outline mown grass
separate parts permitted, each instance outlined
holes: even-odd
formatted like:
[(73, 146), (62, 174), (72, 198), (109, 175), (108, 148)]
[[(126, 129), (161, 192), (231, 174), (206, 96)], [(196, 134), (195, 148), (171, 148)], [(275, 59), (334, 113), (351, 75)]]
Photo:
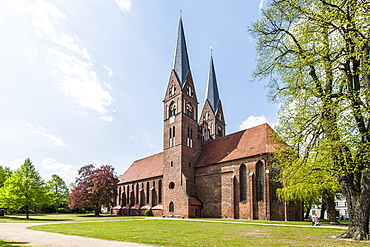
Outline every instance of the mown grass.
[(92, 214), (30, 214), (30, 219), (26, 219), (26, 216), (22, 214), (15, 215), (5, 215), (4, 217), (0, 217), (0, 223), (27, 223), (25, 222), (32, 223), (39, 223), (62, 222), (70, 222), (93, 221), (100, 221), (124, 219), (136, 219), (139, 217), (125, 217), (110, 215), (103, 215), (96, 217)]
[(332, 237), (345, 231), (345, 229), (337, 229), (321, 227), (302, 227), (240, 224), (221, 222), (206, 222), (200, 221), (150, 219), (146, 220), (108, 221), (55, 224), (41, 225), (31, 227), (32, 229), (66, 234), (105, 239), (123, 241), (151, 244), (165, 246), (274, 246), (369, 246), (369, 242), (359, 242), (340, 240)]

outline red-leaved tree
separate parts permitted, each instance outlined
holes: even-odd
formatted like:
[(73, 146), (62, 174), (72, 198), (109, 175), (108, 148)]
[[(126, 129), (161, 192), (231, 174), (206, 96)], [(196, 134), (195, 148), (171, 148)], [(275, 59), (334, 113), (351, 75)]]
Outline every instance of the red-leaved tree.
[(79, 176), (76, 180), (76, 187), (72, 191), (69, 197), (69, 206), (71, 209), (82, 208), (92, 208), (95, 212), (95, 216), (99, 216), (100, 211), (102, 207), (108, 207), (112, 206), (117, 190), (117, 185), (119, 180), (115, 176), (114, 168), (110, 165), (103, 165), (99, 167), (95, 167), (94, 163), (83, 167), (78, 172)]

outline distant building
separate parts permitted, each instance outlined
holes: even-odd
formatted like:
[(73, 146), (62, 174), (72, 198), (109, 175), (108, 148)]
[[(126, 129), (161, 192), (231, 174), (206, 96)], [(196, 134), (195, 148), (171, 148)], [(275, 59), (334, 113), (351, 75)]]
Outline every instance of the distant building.
[[(347, 203), (345, 197), (342, 198), (337, 200), (336, 199), (335, 204), (336, 216), (340, 219), (341, 215), (342, 217), (343, 215), (344, 219), (348, 219), (349, 216), (348, 212)], [(315, 215), (313, 214), (320, 215), (321, 213), (321, 205), (313, 205), (310, 211), (310, 216)], [(324, 215), (324, 219), (327, 219), (327, 211), (325, 211)]]
[(269, 220), (303, 220), (303, 210), (302, 205), (279, 202), (276, 195), (277, 183), (271, 180), (272, 172), (269, 168), (274, 150), (267, 138), (273, 131), (268, 124), (264, 124), (234, 133), (225, 136), (226, 124), (218, 89), (212, 53), (211, 53), (205, 101), (198, 122), (198, 102), (189, 62), (182, 20), (180, 16), (174, 61), (164, 99), (164, 112), (163, 152), (135, 161), (123, 175), (120, 179), (116, 204), (112, 211), (114, 214), (129, 215), (142, 215), (146, 209), (151, 209), (154, 215), (159, 216), (186, 217), (218, 217), (252, 219)]

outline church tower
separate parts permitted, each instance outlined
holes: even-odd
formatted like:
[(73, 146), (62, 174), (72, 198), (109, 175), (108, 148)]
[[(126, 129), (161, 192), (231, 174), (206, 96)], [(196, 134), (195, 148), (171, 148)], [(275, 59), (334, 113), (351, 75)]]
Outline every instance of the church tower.
[(225, 128), (226, 126), (223, 113), (221, 101), (219, 95), (214, 65), (212, 52), (211, 53), (207, 84), (206, 89), (205, 100), (203, 108), (200, 119), (200, 123), (202, 131), (203, 140), (206, 141), (221, 137), (225, 135)]
[(163, 206), (163, 215), (180, 215), (186, 217), (195, 217), (191, 204), (194, 200), (194, 170), (195, 164), (201, 152), (202, 142), (198, 137), (198, 103), (190, 67), (181, 15), (178, 28), (178, 33), (173, 65), (164, 100), (164, 138), (163, 151), (164, 155), (163, 178), (163, 191), (164, 195)]

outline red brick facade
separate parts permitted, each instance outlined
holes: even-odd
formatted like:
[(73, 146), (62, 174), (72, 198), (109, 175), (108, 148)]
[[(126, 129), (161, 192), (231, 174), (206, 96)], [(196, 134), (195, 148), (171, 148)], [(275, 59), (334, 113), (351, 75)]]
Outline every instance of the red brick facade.
[[(218, 217), (242, 219), (281, 220), (302, 220), (303, 214), (303, 205), (291, 204), (278, 201), (276, 195), (277, 183), (271, 180), (273, 171), (269, 170), (274, 150), (267, 139), (273, 131), (266, 123), (261, 125), (225, 136), (225, 120), (218, 94), (215, 74), (210, 74), (208, 82), (210, 93), (204, 104), (200, 117), (198, 122), (198, 102), (188, 60), (182, 22), (180, 18), (179, 34), (175, 57), (174, 67), (171, 73), (164, 100), (164, 111), (163, 152), (142, 159), (134, 162), (120, 179), (116, 207), (112, 208), (112, 213), (124, 215), (144, 215), (145, 210), (150, 209), (155, 216), (186, 217)], [(215, 73), (212, 56), (210, 73)]]

